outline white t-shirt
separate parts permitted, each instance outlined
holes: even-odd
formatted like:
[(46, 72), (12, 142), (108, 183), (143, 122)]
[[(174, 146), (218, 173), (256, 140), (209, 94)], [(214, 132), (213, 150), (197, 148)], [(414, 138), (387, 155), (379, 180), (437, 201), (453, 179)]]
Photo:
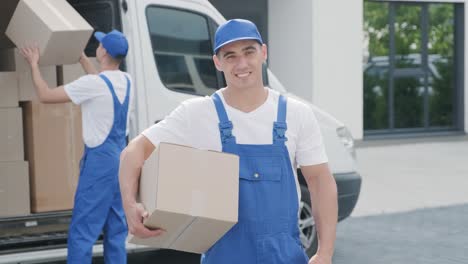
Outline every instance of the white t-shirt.
[[(98, 75), (89, 74), (91, 75), (85, 75), (74, 81), (64, 86), (65, 91), (68, 95), (74, 104), (81, 105), (83, 129), (83, 139), (85, 144), (89, 147), (95, 147), (101, 145), (107, 137), (111, 130), (114, 119), (114, 109), (112, 95), (105, 81)], [(107, 71), (100, 72), (109, 79), (120, 102), (123, 103), (127, 90), (127, 81), (126, 76), (130, 79), (130, 85), (129, 112), (127, 116), (127, 135), (129, 130), (129, 117), (134, 108), (133, 97), (135, 89), (130, 75), (119, 70)]]
[[(145, 130), (142, 134), (152, 142), (155, 147), (161, 142), (180, 144), (202, 149), (221, 151), (222, 147), (218, 125), (219, 121), (213, 100), (209, 96), (185, 101), (162, 121)], [(314, 165), (324, 163), (328, 161), (325, 151), (319, 126), (312, 109), (303, 103), (288, 97), (286, 121), (288, 128), (286, 132), (286, 143), (293, 169), (301, 166)], [(253, 111), (246, 113), (229, 106), (224, 100), (221, 89), (216, 92), (221, 97), (229, 119), (233, 124), (233, 133), (238, 144), (273, 144), (273, 124), (277, 119), (279, 92), (269, 89), (268, 97), (264, 104)], [(300, 200), (300, 187), (297, 179), (296, 170), (294, 170), (299, 198)]]

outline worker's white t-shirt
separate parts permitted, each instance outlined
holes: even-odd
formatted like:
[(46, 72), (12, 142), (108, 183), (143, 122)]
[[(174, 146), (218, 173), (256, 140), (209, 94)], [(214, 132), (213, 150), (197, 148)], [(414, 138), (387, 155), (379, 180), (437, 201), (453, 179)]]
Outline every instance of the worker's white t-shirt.
[[(74, 104), (81, 105), (84, 143), (89, 147), (95, 147), (101, 145), (107, 137), (112, 127), (114, 119), (114, 108), (112, 95), (105, 81), (98, 75), (88, 74), (64, 86), (65, 91), (68, 95)], [(100, 73), (105, 75), (109, 79), (120, 102), (123, 103), (127, 89), (127, 80), (125, 76), (129, 77), (130, 83), (129, 113), (127, 116), (127, 135), (129, 130), (129, 117), (134, 108), (133, 98), (134, 88), (130, 75), (119, 70), (112, 71), (104, 71)]]
[[(162, 121), (145, 130), (142, 134), (156, 146), (161, 142), (180, 144), (202, 149), (221, 151), (222, 147), (218, 125), (219, 121), (213, 100), (209, 97), (186, 100)], [(293, 169), (300, 166), (314, 165), (324, 163), (328, 161), (322, 140), (320, 129), (312, 109), (308, 105), (288, 97), (286, 118), (287, 126), (286, 136), (288, 139), (286, 143)], [(238, 144), (273, 144), (273, 124), (277, 119), (277, 115), (279, 92), (269, 89), (268, 97), (264, 104), (248, 114), (227, 105), (222, 94), (223, 89), (217, 91), (222, 100), (228, 116), (233, 125), (233, 133)], [(299, 198), (300, 196), (300, 189), (297, 179), (296, 170), (294, 170)]]

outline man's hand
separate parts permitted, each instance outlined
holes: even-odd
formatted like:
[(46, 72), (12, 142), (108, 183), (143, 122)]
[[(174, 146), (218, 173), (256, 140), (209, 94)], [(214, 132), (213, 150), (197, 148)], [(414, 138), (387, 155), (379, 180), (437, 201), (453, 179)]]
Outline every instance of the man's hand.
[(143, 221), (148, 218), (149, 214), (141, 203), (136, 203), (132, 205), (129, 205), (126, 209), (126, 216), (129, 230), (130, 234), (140, 238), (145, 238), (157, 236), (161, 235), (166, 231), (162, 229), (149, 229), (143, 225)]
[(135, 237), (146, 238), (161, 235), (166, 230), (158, 229), (149, 229), (143, 225), (144, 220), (150, 216), (141, 203), (137, 203), (136, 198), (138, 192), (141, 169), (143, 167), (144, 163), (155, 149), (155, 147), (144, 135), (139, 135), (129, 143), (127, 147), (122, 151), (120, 159), (119, 178), (119, 182), (123, 205), (125, 212), (130, 234), (137, 236)]
[(306, 181), (311, 197), (314, 218), (318, 236), (318, 252), (310, 259), (309, 264), (331, 264), (334, 250), (334, 244), (336, 237), (336, 228), (338, 216), (338, 211), (337, 190), (336, 183), (330, 171), (327, 163), (322, 163), (322, 164), (307, 166), (301, 166), (301, 170)]
[(332, 264), (332, 258), (328, 256), (324, 256), (317, 253), (317, 254), (313, 256), (310, 260), (308, 264)]
[(94, 65), (86, 55), (84, 51), (80, 54), (79, 62), (86, 73), (87, 74), (97, 74), (99, 73), (95, 66)]
[(33, 45), (33, 46), (21, 48), (20, 51), (21, 53), (25, 58), (31, 66), (31, 67), (36, 66), (38, 65), (40, 54), (39, 49), (37, 45)]

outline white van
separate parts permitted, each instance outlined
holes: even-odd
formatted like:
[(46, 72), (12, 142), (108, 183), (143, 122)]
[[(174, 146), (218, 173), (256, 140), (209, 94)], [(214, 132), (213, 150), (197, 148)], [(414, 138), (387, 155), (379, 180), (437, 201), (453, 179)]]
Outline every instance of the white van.
[[(68, 0), (96, 30), (107, 32), (114, 28), (122, 30), (129, 39), (130, 49), (124, 67), (134, 78), (136, 90), (136, 110), (131, 119), (131, 138), (136, 136), (144, 129), (161, 120), (184, 100), (198, 96), (210, 95), (217, 89), (225, 85), (222, 73), (216, 70), (211, 59), (213, 38), (217, 26), (225, 21), (222, 15), (206, 0)], [(66, 234), (71, 212), (61, 212), (29, 215), (25, 217), (9, 218), (0, 218), (0, 263), (45, 263), (66, 258)], [(338, 185), (339, 201), (339, 221), (350, 215), (357, 201), (360, 192), (361, 178), (356, 169), (356, 163), (352, 136), (344, 125), (327, 113), (312, 105), (322, 131), (331, 169)], [(300, 218), (301, 240), (309, 255), (316, 251), (317, 241), (309, 194), (299, 169), (298, 173), (302, 191), (301, 211)], [(303, 100), (287, 92), (272, 72), (265, 67), (264, 72), (265, 85), (288, 96)], [(88, 56), (93, 56), (98, 43), (92, 38), (86, 50)], [(94, 248), (95, 255), (102, 255), (102, 246), (97, 244)], [(129, 253), (143, 249), (128, 244)]]

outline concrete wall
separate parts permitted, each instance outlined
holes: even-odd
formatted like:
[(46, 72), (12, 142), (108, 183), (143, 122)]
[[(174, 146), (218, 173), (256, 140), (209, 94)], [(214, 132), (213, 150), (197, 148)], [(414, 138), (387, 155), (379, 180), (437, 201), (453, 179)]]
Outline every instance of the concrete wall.
[(269, 64), (270, 68), (289, 91), (308, 100), (312, 100), (312, 70), (313, 66), (312, 45), (312, 18), (311, 14), (312, 6), (312, 1), (293, 0), (285, 1), (269, 0), (268, 5), (268, 21), (269, 43)]
[[(327, 111), (346, 124), (356, 139), (361, 139), (363, 135), (363, 97), (362, 58), (364, 45), (362, 32), (363, 22), (363, 0), (339, 1), (339, 9), (336, 1), (321, 0), (303, 1), (296, 0), (284, 1), (268, 0), (268, 24), (270, 55), (270, 67), (287, 89), (296, 94), (311, 101), (316, 105)], [(468, 7), (465, 8), (465, 88), (468, 81), (468, 42), (466, 38), (468, 34)], [(464, 131), (468, 134), (468, 90), (464, 88), (464, 102), (463, 111)], [(410, 0), (414, 2), (432, 2), (463, 3), (467, 0), (444, 0), (432, 1)]]
[(287, 89), (296, 94), (311, 101), (316, 105), (330, 113), (346, 124), (356, 139), (361, 139), (363, 135), (363, 110), (362, 57), (363, 43), (362, 39), (363, 15), (363, 0), (339, 1), (340, 8), (335, 1), (324, 0), (302, 1), (296, 0), (284, 1), (269, 0), (269, 13), (270, 67)]

